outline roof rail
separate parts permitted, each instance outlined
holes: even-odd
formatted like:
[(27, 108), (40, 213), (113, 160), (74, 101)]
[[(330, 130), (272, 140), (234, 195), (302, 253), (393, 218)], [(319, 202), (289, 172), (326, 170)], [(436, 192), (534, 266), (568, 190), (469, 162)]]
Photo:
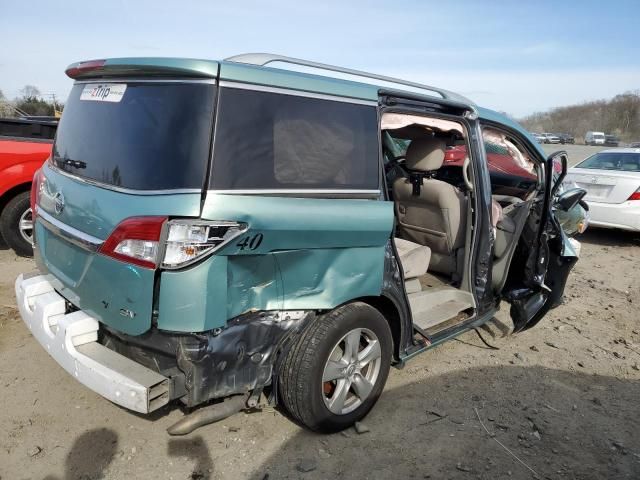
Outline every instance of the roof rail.
[(262, 66), (275, 62), (280, 62), (325, 70), (382, 81), (429, 91), (439, 94), (444, 99), (460, 102), (469, 105), (475, 105), (472, 101), (465, 97), (456, 93), (436, 87), (414, 82), (357, 70), (336, 66), (290, 57), (275, 54), (263, 53), (245, 53), (226, 58), (225, 61), (239, 63)]

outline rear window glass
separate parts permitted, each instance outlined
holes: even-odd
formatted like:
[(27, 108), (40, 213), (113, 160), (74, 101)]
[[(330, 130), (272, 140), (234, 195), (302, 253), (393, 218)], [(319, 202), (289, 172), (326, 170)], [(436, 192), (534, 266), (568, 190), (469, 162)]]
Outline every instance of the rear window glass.
[(625, 153), (612, 152), (608, 153), (600, 153), (593, 155), (576, 166), (577, 168), (611, 170), (628, 171), (640, 171), (640, 153)]
[(214, 161), (211, 179), (211, 189), (379, 189), (379, 180), (377, 111), (375, 107), (314, 98), (230, 88), (221, 88), (214, 146)]
[(59, 168), (82, 177), (128, 189), (151, 190), (202, 188), (209, 156), (214, 90), (215, 86), (205, 83), (120, 83), (116, 81), (110, 84), (111, 93), (118, 93), (99, 100), (100, 95), (92, 95), (90, 89), (97, 88), (98, 84), (78, 84), (74, 85), (61, 119), (54, 147), (53, 163)]

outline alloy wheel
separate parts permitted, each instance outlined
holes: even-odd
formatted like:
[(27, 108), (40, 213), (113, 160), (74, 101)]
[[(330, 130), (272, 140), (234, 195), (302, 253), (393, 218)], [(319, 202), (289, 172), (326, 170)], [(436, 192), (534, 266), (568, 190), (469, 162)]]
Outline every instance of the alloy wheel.
[(22, 238), (28, 242), (28, 243), (33, 244), (33, 220), (32, 211), (30, 207), (20, 216), (19, 220), (18, 229)]
[(380, 372), (381, 360), (381, 349), (379, 339), (371, 330), (364, 328), (357, 328), (350, 331), (337, 342), (328, 358), (323, 370), (322, 387), (323, 398), (326, 406), (331, 412), (337, 415), (345, 415), (359, 407), (371, 394)]

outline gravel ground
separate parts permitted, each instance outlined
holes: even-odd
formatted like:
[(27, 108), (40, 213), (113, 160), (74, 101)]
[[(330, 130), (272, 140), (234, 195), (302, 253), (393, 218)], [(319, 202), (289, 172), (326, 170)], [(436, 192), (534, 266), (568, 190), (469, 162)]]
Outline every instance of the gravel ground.
[[(536, 478), (569, 479), (640, 478), (640, 420), (637, 413), (640, 396), (640, 327), (637, 313), (640, 302), (640, 236), (621, 232), (591, 229), (579, 239), (583, 242), (582, 257), (569, 280), (564, 304), (550, 313), (535, 329), (513, 336), (484, 336), (495, 349), (486, 347), (472, 331), (418, 357), (401, 370), (393, 370), (379, 403), (364, 421), (366, 434), (351, 430), (330, 436), (307, 433), (272, 408), (235, 416), (181, 438), (169, 438), (164, 430), (183, 414), (173, 406), (148, 417), (136, 415), (115, 406), (78, 384), (52, 361), (24, 327), (15, 308), (13, 281), (18, 273), (32, 270), (33, 264), (0, 246), (0, 387), (0, 479), (221, 479), (426, 478), (469, 479)], [(576, 146), (567, 148), (574, 162), (598, 148)], [(508, 308), (497, 316), (504, 323)]]

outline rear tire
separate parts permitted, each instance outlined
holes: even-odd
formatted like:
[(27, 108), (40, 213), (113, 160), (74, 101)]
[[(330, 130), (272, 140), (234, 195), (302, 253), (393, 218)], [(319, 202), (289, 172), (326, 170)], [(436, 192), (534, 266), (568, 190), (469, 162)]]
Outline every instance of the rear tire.
[[(28, 235), (29, 231), (32, 239), (33, 237), (33, 224), (30, 213), (30, 192), (26, 191), (17, 195), (9, 201), (3, 210), (0, 216), (0, 231), (7, 245), (10, 247), (20, 256), (28, 257), (33, 256), (33, 248)], [(31, 230), (27, 228), (30, 220), (31, 224)]]
[(388, 323), (379, 311), (364, 303), (356, 302), (338, 308), (320, 317), (301, 334), (289, 351), (283, 363), (278, 380), (278, 388), (282, 403), (294, 420), (314, 431), (327, 433), (339, 431), (349, 427), (364, 417), (376, 403), (384, 387), (388, 374), (392, 356), (392, 337)]

